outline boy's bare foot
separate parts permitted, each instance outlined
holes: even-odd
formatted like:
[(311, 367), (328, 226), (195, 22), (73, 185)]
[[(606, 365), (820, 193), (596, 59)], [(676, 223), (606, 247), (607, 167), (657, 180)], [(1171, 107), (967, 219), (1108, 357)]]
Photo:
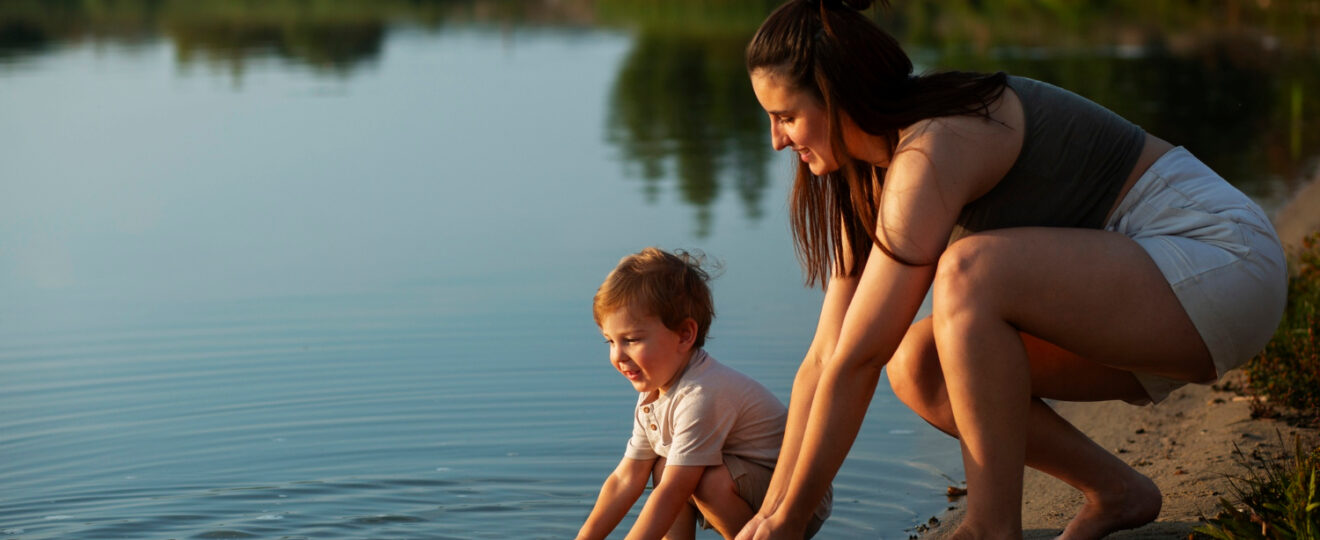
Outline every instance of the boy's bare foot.
[(1086, 501), (1075, 518), (1070, 522), (1058, 539), (1063, 540), (1084, 540), (1097, 539), (1116, 531), (1138, 527), (1153, 521), (1157, 518), (1162, 505), (1162, 495), (1156, 484), (1147, 477), (1133, 470), (1119, 489), (1105, 493), (1084, 493)]

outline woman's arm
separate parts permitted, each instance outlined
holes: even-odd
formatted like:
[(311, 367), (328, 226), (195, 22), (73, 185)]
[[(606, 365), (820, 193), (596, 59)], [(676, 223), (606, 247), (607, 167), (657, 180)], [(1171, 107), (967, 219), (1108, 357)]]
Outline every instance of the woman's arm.
[(578, 540), (604, 539), (616, 527), (643, 492), (655, 461), (624, 458), (604, 482), (595, 505), (589, 516), (577, 535)]
[(921, 122), (905, 132), (892, 159), (885, 180), (876, 227), (877, 236), (888, 250), (910, 260), (928, 264), (916, 266), (902, 265), (876, 247), (867, 258), (839, 327), (837, 342), (822, 363), (787, 488), (764, 530), (801, 532), (845, 458), (859, 430), (882, 369), (898, 347), (934, 279), (937, 260), (964, 204), (987, 192), (1011, 165), (1017, 149), (1004, 146), (1003, 126), (972, 117), (954, 117)]
[(822, 366), (833, 352), (846, 311), (857, 285), (857, 278), (844, 276), (837, 271), (828, 283), (816, 332), (811, 345), (796, 375), (790, 397), (786, 428), (777, 463), (762, 506), (757, 515), (768, 516), (777, 509), (787, 491), (791, 477), (797, 461), (810, 410), (817, 388)]
[(834, 353), (821, 367), (791, 479), (782, 501), (769, 521), (782, 523), (786, 530), (800, 531), (805, 527), (845, 458), (857, 434), (877, 384), (883, 366), (893, 354), (925, 296), (934, 273), (934, 265), (917, 267), (903, 266), (877, 250), (872, 251), (847, 312)]

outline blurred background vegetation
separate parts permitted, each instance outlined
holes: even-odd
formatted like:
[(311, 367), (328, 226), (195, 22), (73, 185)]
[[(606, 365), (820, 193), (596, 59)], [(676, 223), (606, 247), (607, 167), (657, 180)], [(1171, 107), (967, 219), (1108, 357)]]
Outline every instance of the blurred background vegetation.
[[(607, 107), (609, 141), (618, 149), (626, 177), (640, 182), (643, 199), (654, 200), (667, 178), (674, 178), (678, 195), (694, 208), (699, 236), (709, 229), (711, 206), (722, 190), (734, 190), (749, 220), (761, 217), (765, 184), (790, 178), (789, 165), (770, 174), (767, 124), (752, 95), (742, 64), (742, 49), (756, 27), (778, 2), (753, 0), (8, 0), (0, 4), (0, 71), (20, 69), (25, 58), (83, 41), (129, 48), (169, 41), (182, 70), (197, 65), (229, 71), (238, 85), (249, 62), (273, 60), (290, 63), (328, 77), (350, 78), (379, 59), (388, 33), (400, 31), (440, 32), (473, 27), (499, 32), (544, 28), (564, 32), (615, 31), (632, 35), (632, 48), (618, 69)], [(872, 10), (874, 18), (898, 37), (921, 69), (1002, 70), (1051, 82), (1088, 96), (1168, 140), (1186, 146), (1267, 207), (1314, 174), (1320, 142), (1320, 0), (1100, 0), (1089, 2), (1046, 0), (920, 0)]]

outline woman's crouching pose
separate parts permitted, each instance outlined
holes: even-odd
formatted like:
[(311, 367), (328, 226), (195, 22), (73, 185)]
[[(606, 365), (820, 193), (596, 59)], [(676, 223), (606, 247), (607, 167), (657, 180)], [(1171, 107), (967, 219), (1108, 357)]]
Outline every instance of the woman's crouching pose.
[[(1045, 83), (1002, 73), (912, 74), (912, 64), (893, 38), (855, 10), (869, 7), (870, 1), (793, 0), (768, 17), (747, 49), (747, 65), (757, 99), (770, 116), (772, 145), (796, 151), (801, 159), (790, 202), (797, 247), (809, 283), (824, 283), (826, 292), (816, 334), (794, 382), (784, 443), (765, 503), (738, 538), (798, 538), (851, 447), (885, 365), (895, 393), (923, 418), (961, 442), (969, 492), (966, 517), (955, 536), (974, 538), (1020, 538), (1023, 466), (1032, 466), (1084, 492), (1087, 500), (1062, 537), (1093, 538), (1154, 520), (1162, 503), (1156, 485), (1089, 439), (1043, 404), (1042, 398), (1075, 401), (1122, 399), (1134, 403), (1157, 402), (1182, 383), (1209, 383), (1251, 357), (1270, 339), (1285, 304), (1286, 269), (1277, 235), (1259, 207), (1185, 150), (1160, 139), (1087, 99)], [(911, 324), (928, 290), (933, 298), (932, 316)]]

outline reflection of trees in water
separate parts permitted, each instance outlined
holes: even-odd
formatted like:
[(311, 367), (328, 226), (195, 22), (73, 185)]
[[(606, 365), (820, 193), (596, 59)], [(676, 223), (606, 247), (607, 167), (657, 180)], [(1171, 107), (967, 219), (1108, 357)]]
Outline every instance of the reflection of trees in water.
[(51, 45), (51, 39), (38, 27), (22, 20), (0, 20), (0, 60), (6, 57), (37, 53), (45, 50)]
[(101, 5), (93, 10), (85, 2), (34, 0), (6, 0), (0, 3), (0, 69), (4, 66), (3, 60), (44, 53), (65, 43), (87, 40), (108, 40), (122, 46), (133, 46), (157, 40), (156, 20), (136, 6), (125, 9), (117, 4)]
[(660, 193), (660, 184), (669, 173), (675, 176), (682, 201), (696, 208), (697, 236), (707, 236), (711, 227), (711, 208), (721, 192), (721, 178), (732, 182), (749, 218), (756, 219), (761, 215), (761, 199), (767, 182), (766, 161), (769, 154), (767, 127), (750, 88), (743, 61), (743, 49), (748, 38), (741, 34), (718, 37), (645, 33), (637, 37), (632, 50), (623, 62), (611, 93), (607, 139), (619, 148), (630, 176), (641, 178), (646, 199), (654, 201)]
[[(903, 3), (876, 14), (924, 66), (944, 69), (999, 70), (1049, 81), (1096, 100), (1160, 136), (1189, 148), (1252, 195), (1269, 197), (1267, 180), (1305, 178), (1320, 146), (1320, 108), (1302, 106), (1307, 97), (1320, 91), (1320, 70), (1314, 69), (1320, 12), (1312, 0), (1274, 0), (1268, 10), (1257, 2), (1230, 0), (1210, 7), (1191, 1), (1151, 4), (1144, 0), (1118, 0), (1102, 3), (1024, 3), (972, 0)], [(600, 0), (605, 18), (629, 21), (645, 27), (617, 78), (611, 99), (609, 137), (621, 150), (631, 176), (642, 179), (647, 200), (658, 198), (665, 175), (676, 176), (682, 200), (696, 208), (698, 235), (710, 232), (710, 204), (719, 196), (721, 172), (737, 179), (750, 216), (758, 216), (769, 148), (763, 120), (746, 83), (740, 60), (742, 44), (689, 36), (739, 33), (748, 16), (724, 4), (722, 17), (692, 17), (704, 9), (688, 2), (621, 7), (618, 2)], [(711, 67), (724, 62), (723, 54), (739, 55), (729, 61), (727, 76), (741, 86), (726, 86)], [(728, 130), (724, 140), (713, 131)]]
[(387, 32), (401, 23), (434, 29), (446, 23), (471, 24), (584, 26), (586, 14), (582, 0), (272, 0), (237, 2), (230, 0), (121, 0), (114, 2), (85, 2), (70, 0), (5, 0), (0, 3), (0, 61), (41, 52), (53, 44), (90, 40), (129, 45), (154, 42), (167, 36), (178, 49), (180, 61), (186, 65), (199, 61), (221, 66), (241, 77), (247, 62), (255, 58), (279, 58), (308, 66), (320, 73), (342, 76), (378, 58)]
[(345, 75), (354, 67), (376, 59), (380, 52), (385, 33), (383, 20), (323, 21), (296, 19), (291, 21), (273, 20), (256, 21), (204, 16), (173, 20), (166, 30), (172, 37), (181, 62), (186, 65), (201, 58), (210, 63), (227, 65), (236, 77), (241, 76), (246, 59), (273, 56), (290, 59), (322, 71)]
[(184, 65), (200, 60), (222, 66), (240, 76), (248, 59), (268, 57), (285, 58), (323, 72), (341, 74), (378, 57), (384, 37), (388, 12), (378, 7), (365, 7), (351, 2), (339, 5), (323, 2), (274, 1), (255, 3), (238, 3), (210, 0), (157, 1), (149, 0), (97, 3), (32, 0), (8, 0), (0, 5), (0, 58), (40, 52), (48, 44), (89, 40), (131, 45), (154, 42), (165, 36), (172, 40)]
[[(492, 32), (520, 26), (640, 28), (634, 47), (618, 73), (609, 103), (608, 138), (619, 149), (631, 177), (641, 178), (646, 198), (657, 199), (667, 176), (675, 177), (681, 201), (696, 208), (697, 234), (710, 233), (712, 205), (731, 184), (751, 220), (760, 217), (763, 191), (769, 181), (786, 181), (791, 172), (767, 180), (765, 167), (770, 152), (766, 125), (743, 71), (742, 49), (751, 32), (779, 0), (269, 0), (248, 3), (229, 0), (119, 0), (111, 3), (70, 0), (5, 0), (0, 3), (0, 70), (7, 69), (8, 61), (85, 40), (133, 46), (169, 37), (178, 49), (181, 62), (211, 62), (241, 75), (245, 62), (254, 57), (284, 58), (334, 76), (345, 76), (381, 55), (386, 33), (401, 24), (437, 29), (447, 26), (487, 26)], [(1272, 175), (1290, 180), (1303, 176), (1320, 148), (1320, 108), (1312, 105), (1320, 89), (1320, 70), (1315, 69), (1320, 42), (1320, 12), (1314, 0), (1228, 0), (1212, 4), (1196, 1), (1017, 2), (1002, 0), (931, 0), (899, 3), (876, 14), (923, 66), (988, 71), (1002, 70), (1050, 81), (1093, 98), (1175, 143), (1184, 144), (1236, 182), (1253, 182)]]

